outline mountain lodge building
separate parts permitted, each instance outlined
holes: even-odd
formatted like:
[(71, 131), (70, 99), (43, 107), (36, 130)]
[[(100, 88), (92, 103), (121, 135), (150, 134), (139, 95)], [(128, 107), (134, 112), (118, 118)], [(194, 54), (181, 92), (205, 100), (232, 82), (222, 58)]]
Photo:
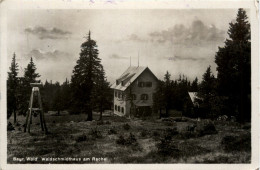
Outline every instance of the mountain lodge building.
[(152, 113), (153, 97), (157, 86), (158, 80), (157, 78), (151, 71), (148, 67), (130, 66), (116, 81), (111, 87), (114, 91), (114, 113), (120, 116), (147, 116)]

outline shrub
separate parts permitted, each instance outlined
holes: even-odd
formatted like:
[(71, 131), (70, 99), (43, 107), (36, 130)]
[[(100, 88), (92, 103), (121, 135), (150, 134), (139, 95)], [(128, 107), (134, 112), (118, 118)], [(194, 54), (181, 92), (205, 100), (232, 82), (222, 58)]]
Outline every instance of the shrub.
[(153, 137), (157, 138), (160, 137), (160, 133), (157, 131), (153, 131)]
[(141, 137), (146, 137), (148, 134), (147, 130), (142, 130), (140, 134)]
[(135, 135), (134, 136), (131, 132), (127, 139), (125, 139), (121, 134), (119, 137), (116, 141), (117, 144), (129, 146), (132, 145), (138, 145)]
[(226, 136), (222, 139), (221, 143), (225, 152), (242, 151), (251, 151), (251, 134), (243, 134), (245, 135), (237, 136)]
[(110, 125), (112, 123), (109, 121), (107, 121), (104, 123)]
[(117, 134), (117, 130), (116, 132), (115, 128), (110, 128), (112, 129), (109, 129), (108, 133), (109, 135), (113, 134)]
[(15, 129), (11, 122), (9, 122), (7, 126), (7, 131), (11, 131), (15, 130)]
[(156, 146), (158, 150), (157, 152), (162, 156), (175, 156), (173, 157), (178, 158), (180, 155), (181, 154), (180, 151), (177, 147), (173, 142), (172, 140), (172, 136), (166, 133), (160, 141)]
[(89, 133), (89, 135), (91, 135), (94, 139), (97, 138), (102, 138), (102, 135), (100, 131), (96, 128), (95, 129), (91, 129)]
[(129, 145), (136, 144), (137, 142), (135, 135), (134, 136), (131, 132), (128, 138), (127, 137), (126, 144)]
[(103, 125), (104, 124), (103, 120), (100, 120), (99, 122), (98, 120), (96, 124), (99, 125)]
[(213, 123), (211, 122), (205, 122), (203, 123), (198, 123), (196, 129), (195, 127), (195, 131), (199, 137), (200, 136), (201, 136), (213, 134), (217, 134), (217, 131)]
[(126, 140), (121, 134), (118, 139), (116, 141), (117, 144), (122, 145), (126, 145)]
[(195, 133), (193, 132), (183, 131), (185, 132), (181, 132), (180, 135), (181, 139), (188, 139), (193, 138), (199, 136)]
[(76, 142), (80, 142), (88, 140), (87, 139), (87, 138), (85, 134), (83, 134), (76, 137)]
[(165, 131), (165, 133), (171, 136), (174, 136), (178, 134), (177, 128), (176, 127), (174, 128), (167, 128)]
[(164, 123), (166, 126), (173, 126), (175, 124), (173, 122), (167, 121)]
[(127, 123), (123, 125), (123, 128), (128, 131), (131, 127), (131, 126)]
[(187, 122), (189, 120), (187, 118), (183, 117), (177, 117), (172, 119), (175, 121), (178, 122)]

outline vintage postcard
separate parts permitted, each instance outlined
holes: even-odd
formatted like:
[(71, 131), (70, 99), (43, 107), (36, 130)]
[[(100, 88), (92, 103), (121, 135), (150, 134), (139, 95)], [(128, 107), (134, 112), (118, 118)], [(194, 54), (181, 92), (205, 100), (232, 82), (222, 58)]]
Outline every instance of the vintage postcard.
[(258, 1), (251, 0), (243, 1), (161, 1), (87, 0), (78, 1), (68, 0), (42, 1), (28, 1), (9, 0), (0, 2), (1, 87), (1, 139), (1, 159), (0, 168), (4, 170), (17, 169), (131, 169), (239, 169), (247, 170), (259, 168), (259, 20)]

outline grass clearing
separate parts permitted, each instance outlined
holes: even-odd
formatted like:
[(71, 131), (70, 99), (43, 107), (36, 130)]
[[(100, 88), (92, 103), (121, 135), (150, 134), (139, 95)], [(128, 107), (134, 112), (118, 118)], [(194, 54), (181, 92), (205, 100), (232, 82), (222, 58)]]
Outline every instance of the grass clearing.
[[(48, 129), (51, 132), (46, 136), (41, 130), (38, 118), (34, 118), (31, 127), (31, 134), (23, 133), (23, 125), (26, 117), (18, 116), (18, 123), (14, 125), (14, 130), (7, 132), (8, 138), (8, 144), (7, 148), (8, 154), (8, 163), (107, 163), (251, 163), (251, 151), (250, 124), (241, 125), (234, 122), (224, 122), (216, 121), (208, 123), (208, 119), (197, 122), (191, 119), (185, 118), (173, 120), (169, 119), (163, 120), (150, 118), (143, 120), (135, 118), (131, 119), (115, 116), (103, 115), (103, 121), (93, 121), (91, 122), (85, 121), (87, 116), (83, 114), (79, 115), (70, 115), (61, 113), (60, 117), (47, 114), (45, 116)], [(49, 157), (56, 157), (89, 158), (89, 160), (81, 161), (72, 160), (70, 161), (62, 160), (54, 162), (52, 161), (41, 161), (41, 158), (46, 158)], [(20, 158), (33, 157), (38, 157), (39, 161), (14, 161), (14, 157)], [(241, 150), (231, 147), (235, 145), (244, 146)], [(99, 158), (107, 158), (103, 160), (92, 160), (92, 157)], [(94, 119), (98, 120), (98, 114), (94, 114)], [(12, 117), (7, 121), (12, 123)], [(196, 122), (196, 128), (192, 128)]]

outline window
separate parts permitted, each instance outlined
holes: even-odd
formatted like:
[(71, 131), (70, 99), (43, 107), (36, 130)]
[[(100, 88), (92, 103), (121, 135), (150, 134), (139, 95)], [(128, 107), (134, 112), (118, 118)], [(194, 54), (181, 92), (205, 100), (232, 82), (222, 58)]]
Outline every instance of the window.
[(132, 94), (132, 100), (136, 100), (136, 95), (134, 94)]
[(143, 82), (138, 82), (138, 87), (144, 87), (145, 83)]
[(121, 111), (123, 114), (124, 112), (124, 108), (122, 106)]
[(152, 87), (152, 82), (138, 82), (138, 87)]
[(115, 105), (115, 109), (117, 112), (117, 105)]
[(142, 94), (141, 96), (141, 100), (148, 100), (148, 94)]
[(115, 97), (117, 97), (117, 91), (115, 91)]
[(147, 87), (152, 87), (152, 82), (146, 82), (145, 85)]
[(121, 98), (121, 92), (118, 92), (118, 98)]

